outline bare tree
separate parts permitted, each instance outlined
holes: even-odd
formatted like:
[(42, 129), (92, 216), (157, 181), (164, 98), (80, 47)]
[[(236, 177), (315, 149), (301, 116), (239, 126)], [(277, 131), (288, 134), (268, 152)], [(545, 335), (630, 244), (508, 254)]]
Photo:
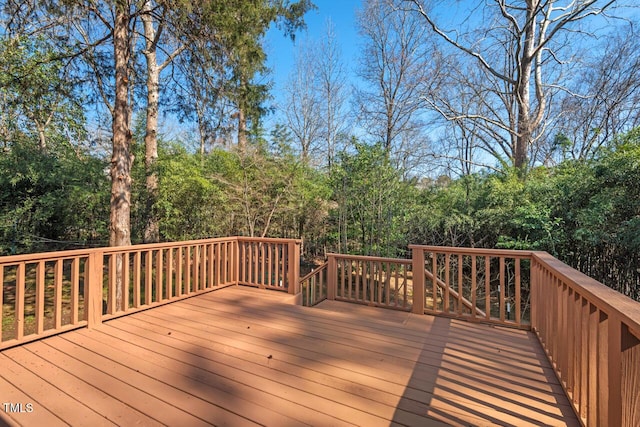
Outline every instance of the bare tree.
[(331, 169), (340, 137), (347, 133), (347, 114), (345, 110), (346, 100), (346, 82), (347, 78), (341, 52), (332, 21), (328, 20), (326, 24), (326, 34), (320, 42), (315, 63), (316, 64), (315, 77), (321, 102), (320, 111), (320, 117), (322, 129), (322, 136), (326, 144), (327, 167)]
[[(496, 154), (505, 155), (515, 167), (521, 168), (527, 165), (529, 150), (539, 136), (544, 134), (544, 121), (552, 95), (562, 88), (559, 81), (564, 62), (571, 59), (570, 45), (578, 41), (571, 36), (585, 36), (584, 29), (580, 26), (587, 18), (603, 14), (615, 1), (535, 0), (517, 1), (493, 0), (471, 10), (457, 25), (446, 28), (440, 23), (436, 13), (428, 8), (423, 0), (401, 0), (396, 3), (400, 9), (413, 11), (422, 18), (428, 28), (456, 51), (472, 61), (484, 74), (485, 84), (474, 89), (485, 96), (500, 98), (501, 103), (484, 105), (492, 112), (460, 110), (456, 111), (443, 109), (434, 100), (433, 105), (449, 120), (471, 122), (477, 127), (486, 128), (487, 134), (502, 135), (497, 139)], [(447, 1), (442, 7), (451, 7)]]
[(287, 81), (284, 114), (287, 126), (293, 135), (300, 149), (301, 158), (307, 162), (313, 151), (315, 164), (320, 164), (320, 155), (326, 156), (326, 164), (330, 169), (334, 157), (337, 144), (347, 131), (346, 92), (346, 73), (341, 54), (332, 23), (328, 20), (324, 37), (319, 42), (306, 41), (298, 45), (295, 60), (295, 66)]
[(359, 116), (365, 126), (375, 138), (382, 142), (385, 149), (390, 152), (400, 134), (410, 131), (417, 126), (418, 114), (424, 104), (420, 96), (422, 88), (428, 77), (428, 65), (429, 55), (425, 41), (426, 29), (412, 14), (401, 10), (394, 10), (390, 2), (386, 0), (367, 0), (358, 16), (359, 30), (365, 41), (360, 62), (359, 76), (364, 80), (366, 87), (356, 91), (356, 102)]
[(515, 122), (516, 110), (513, 97), (493, 86), (491, 79), (484, 70), (461, 58), (451, 55), (442, 62), (442, 69), (447, 70), (443, 75), (437, 90), (424, 94), (430, 105), (440, 116), (440, 125), (445, 131), (445, 136), (441, 139), (442, 151), (438, 157), (455, 162), (455, 170), (459, 164), (462, 175), (471, 173), (474, 167), (494, 168), (496, 161), (500, 167), (508, 166), (511, 143), (511, 136), (500, 127), (487, 125), (488, 122), (495, 123), (503, 121), (510, 123)]
[(312, 150), (317, 147), (321, 134), (320, 97), (315, 84), (316, 80), (316, 72), (314, 66), (316, 51), (313, 45), (301, 44), (298, 49), (295, 59), (294, 69), (289, 77), (286, 88), (286, 105), (284, 113), (286, 118), (287, 124), (299, 146), (301, 160), (306, 163)]
[(577, 73), (570, 92), (566, 92), (554, 110), (551, 128), (555, 131), (548, 135), (545, 141), (547, 146), (540, 147), (539, 160), (556, 159), (583, 159), (590, 158), (597, 154), (601, 147), (612, 141), (616, 136), (640, 125), (640, 111), (637, 107), (640, 102), (640, 41), (635, 33), (633, 24), (629, 23), (622, 28), (615, 28), (605, 37), (594, 51), (599, 53), (587, 60), (584, 68)]

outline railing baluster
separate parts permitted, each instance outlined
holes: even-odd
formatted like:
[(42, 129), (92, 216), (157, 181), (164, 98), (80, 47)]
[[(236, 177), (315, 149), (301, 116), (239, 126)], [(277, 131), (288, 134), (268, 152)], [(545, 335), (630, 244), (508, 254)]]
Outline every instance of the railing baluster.
[(141, 287), (141, 255), (140, 251), (135, 251), (134, 254), (133, 279), (133, 307), (136, 308), (140, 307), (141, 301), (140, 289)]
[(374, 278), (374, 269), (373, 262), (369, 261), (364, 261), (365, 269), (364, 273), (365, 275), (367, 286), (369, 302), (374, 303), (376, 302), (375, 287), (373, 282)]
[[(386, 264), (383, 263), (382, 265), (386, 265), (386, 269), (384, 269), (384, 283), (385, 293), (386, 297), (385, 302), (386, 305), (391, 305), (392, 302), (391, 297), (391, 288), (390, 284), (391, 280), (391, 265), (388, 261)], [(397, 293), (394, 293), (393, 305), (397, 307)]]
[(565, 376), (568, 388), (572, 391), (574, 403), (579, 404), (578, 396), (579, 394), (579, 383), (576, 377), (576, 369), (577, 365), (576, 360), (577, 355), (575, 350), (580, 348), (579, 337), (579, 325), (577, 325), (576, 300), (577, 296), (571, 288), (567, 288), (566, 295), (566, 320), (569, 339), (564, 344), (564, 350), (566, 354), (565, 361), (566, 376)]
[(198, 290), (202, 290), (207, 289), (207, 245), (200, 245), (200, 262), (199, 266), (200, 280), (200, 284)]
[(182, 297), (183, 277), (182, 269), (183, 263), (183, 247), (177, 247), (176, 250), (175, 265), (176, 263), (175, 276), (175, 297)]
[(499, 259), (499, 313), (500, 321), (503, 322), (505, 321), (506, 308), (505, 303), (505, 290), (506, 280), (505, 282), (506, 271), (505, 258), (501, 256)]
[(282, 245), (282, 254), (280, 270), (281, 280), (282, 284), (281, 287), (286, 288), (289, 284), (289, 279), (287, 276), (287, 268), (290, 262), (291, 258), (291, 254), (289, 253), (289, 249), (288, 245)]
[(583, 420), (587, 418), (589, 378), (588, 377), (589, 355), (589, 305), (587, 300), (581, 297), (579, 300), (580, 316), (581, 346), (579, 354), (580, 355), (579, 368), (578, 373), (581, 386), (580, 391), (580, 416)]
[(149, 250), (145, 252), (145, 293), (144, 304), (147, 305), (151, 304), (152, 300), (152, 285), (153, 277), (152, 250)]
[(158, 249), (156, 254), (155, 267), (156, 274), (155, 281), (155, 301), (158, 302), (163, 301), (164, 298), (163, 293), (163, 273), (164, 269), (163, 260), (163, 249)]
[(265, 252), (266, 248), (264, 244), (258, 244), (259, 258), (260, 273), (258, 281), (264, 288), (268, 283), (266, 277), (266, 254)]
[(21, 340), (24, 336), (24, 324), (25, 292), (25, 263), (23, 262), (18, 264), (16, 272), (15, 311), (15, 317), (14, 324), (15, 336), (17, 340)]
[(516, 257), (515, 262), (515, 299), (514, 303), (515, 307), (515, 318), (517, 325), (522, 325), (521, 302), (521, 259)]
[[(246, 282), (247, 280), (246, 276), (247, 276), (248, 265), (248, 260), (246, 248), (246, 243), (242, 242), (240, 245), (240, 260), (241, 258), (240, 267), (240, 271), (239, 282)], [(222, 265), (223, 268), (226, 273), (226, 266)]]
[(437, 253), (433, 251), (432, 256), (432, 309), (434, 312), (438, 310), (437, 281), (439, 277), (438, 274), (438, 269)]
[(190, 292), (194, 292), (198, 290), (199, 286), (199, 271), (200, 249), (199, 245), (195, 245), (191, 248), (190, 255), (190, 267), (189, 271), (190, 277)]
[(458, 288), (457, 309), (458, 315), (462, 316), (463, 310), (462, 306), (463, 290), (463, 254), (458, 254)]
[(44, 331), (45, 301), (45, 265), (44, 261), (38, 262), (36, 267), (35, 288), (35, 292), (36, 296), (35, 305), (36, 334), (40, 334)]
[[(107, 312), (111, 314), (116, 313), (116, 288), (117, 278), (116, 274), (117, 268), (117, 259), (120, 255), (116, 254), (112, 254), (109, 256), (108, 269), (108, 280), (107, 287), (108, 285), (107, 294)], [(125, 287), (123, 280), (123, 287)]]
[(280, 274), (280, 265), (282, 261), (281, 256), (282, 249), (280, 246), (276, 246), (275, 253), (275, 284), (276, 286), (280, 286), (280, 282), (282, 281), (282, 277)]
[(252, 274), (249, 279), (250, 283), (255, 283), (264, 289), (264, 285), (260, 282), (259, 273), (260, 275), (259, 262), (259, 245), (254, 242), (251, 245), (252, 251), (251, 249), (251, 254), (253, 262), (253, 270)]
[(172, 299), (174, 295), (173, 287), (175, 282), (173, 276), (174, 278), (174, 268), (173, 270), (174, 262), (174, 248), (168, 248), (167, 251), (165, 282), (166, 282), (166, 291), (167, 299)]
[(491, 257), (487, 255), (485, 258), (485, 316), (488, 321), (491, 316), (491, 290), (490, 286), (491, 274), (490, 265)]
[[(474, 320), (476, 318), (477, 298), (477, 258), (476, 254), (471, 256), (472, 262), (471, 271), (472, 269), (471, 278), (472, 281), (471, 286), (471, 304), (472, 302), (471, 315)], [(485, 273), (486, 275), (486, 270)]]
[(214, 274), (215, 270), (215, 261), (216, 257), (215, 252), (216, 243), (212, 243), (207, 246), (207, 289), (211, 289), (217, 286), (217, 278)]
[(345, 260), (343, 261), (347, 264), (348, 284), (348, 298), (350, 299), (354, 298), (355, 294), (354, 290), (353, 289), (353, 261), (349, 260)]
[(609, 324), (609, 317), (603, 312), (599, 310), (598, 347), (598, 413), (599, 417), (597, 425), (604, 426), (608, 425), (609, 417), (609, 407), (608, 403), (609, 395), (609, 336), (610, 331)]
[[(410, 308), (408, 295), (409, 291), (408, 277), (409, 271), (408, 267), (404, 266), (404, 273), (402, 277), (403, 299), (403, 308)], [(420, 273), (421, 278), (422, 276), (421, 295), (421, 299), (422, 301), (421, 306), (424, 307), (424, 274)], [(412, 289), (412, 294), (414, 294), (415, 282), (413, 282), (414, 286)], [(396, 272), (396, 281), (398, 277), (399, 272)], [(422, 308), (423, 312), (425, 310)], [(424, 265), (424, 262), (421, 264)]]
[(450, 306), (449, 295), (449, 290), (451, 286), (450, 279), (450, 255), (446, 253), (444, 254), (445, 258), (445, 286), (443, 290), (443, 311), (448, 314), (450, 310), (449, 304)]
[(185, 296), (191, 294), (191, 289), (192, 284), (191, 277), (192, 249), (191, 245), (185, 247), (183, 262), (184, 262), (183, 270), (184, 282), (184, 287), (183, 292)]
[(273, 274), (276, 267), (273, 261), (273, 254), (274, 250), (277, 246), (274, 244), (267, 244), (267, 281), (268, 285), (273, 286), (277, 286), (277, 284), (274, 280)]
[[(210, 262), (210, 272), (212, 280), (212, 286), (217, 286), (221, 285), (220, 274), (220, 267), (221, 251), (222, 243), (215, 243), (211, 245), (210, 254), (211, 259)], [(238, 268), (240, 267), (238, 264)]]
[[(71, 262), (71, 306), (72, 324), (74, 325), (78, 324), (79, 320), (79, 257), (74, 257)], [(86, 317), (86, 300), (84, 305), (85, 313), (85, 319)]]
[[(139, 290), (139, 285), (134, 278), (133, 284), (131, 284), (131, 279), (130, 252), (126, 251), (121, 254), (120, 256), (122, 260), (122, 296), (121, 307), (124, 312), (128, 311), (130, 306), (130, 295), (134, 295), (136, 287)], [(129, 290), (132, 285), (134, 289)]]

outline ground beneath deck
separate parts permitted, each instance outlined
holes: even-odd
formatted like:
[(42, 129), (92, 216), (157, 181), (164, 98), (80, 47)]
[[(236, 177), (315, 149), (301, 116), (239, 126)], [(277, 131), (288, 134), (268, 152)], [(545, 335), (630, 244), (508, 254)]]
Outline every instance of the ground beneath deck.
[[(224, 425), (321, 426), (344, 425), (380, 426), (385, 425), (429, 426), (434, 425), (579, 425), (536, 339), (531, 333), (458, 321), (328, 301), (313, 309), (285, 304), (282, 294), (239, 287), (232, 287), (109, 321), (94, 330), (82, 329), (0, 352), (0, 424), (37, 426), (74, 425), (169, 425), (173, 426)], [(5, 403), (22, 403), (23, 413), (8, 411)]]

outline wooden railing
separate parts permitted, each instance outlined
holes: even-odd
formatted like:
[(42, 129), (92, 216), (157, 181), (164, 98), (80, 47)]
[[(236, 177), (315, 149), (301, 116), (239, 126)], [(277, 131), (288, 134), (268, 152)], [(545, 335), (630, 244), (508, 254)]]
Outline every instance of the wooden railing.
[(498, 250), (410, 245), (412, 252), (415, 294), (412, 312), (452, 316), (469, 320), (528, 329), (530, 324), (530, 268), (532, 252), (528, 251)]
[(363, 256), (335, 254), (328, 254), (328, 272), (330, 285), (327, 292), (329, 299), (333, 299), (382, 307), (410, 311), (413, 299), (413, 289), (411, 277), (411, 260)]
[(102, 250), (104, 266), (102, 295), (106, 296), (105, 300), (104, 319), (147, 308), (218, 287), (237, 283), (237, 242), (235, 237), (209, 240), (109, 248)]
[(298, 281), (300, 240), (231, 238), (0, 257), (0, 306), (2, 310), (1, 349), (80, 327), (93, 327), (105, 320), (234, 284), (241, 284), (289, 292), (300, 296), (299, 300), (310, 306), (325, 298), (408, 311), (417, 314), (433, 314), (532, 330), (540, 341), (576, 412), (585, 426), (640, 426), (640, 304), (574, 270), (546, 253), (539, 252), (438, 247), (412, 245), (412, 260), (348, 255), (329, 254), (327, 263)]
[(532, 283), (532, 327), (539, 339), (578, 416), (585, 426), (640, 426), (640, 304), (573, 269), (546, 253), (534, 252), (531, 269)]
[(268, 239), (231, 237), (193, 241), (104, 248), (0, 257), (0, 307), (2, 311), (2, 325), (0, 337), (0, 349), (6, 348), (80, 327), (93, 327), (105, 320), (234, 284), (250, 285), (298, 294), (299, 250), (300, 241), (291, 239)]
[(2, 337), (0, 349), (27, 341), (30, 336), (42, 337), (69, 330), (87, 325), (87, 309), (86, 302), (89, 298), (89, 288), (86, 283), (91, 262), (95, 262), (88, 251), (70, 251), (62, 253), (43, 253), (0, 258), (0, 308), (2, 308)]
[(264, 289), (286, 290), (290, 293), (295, 294), (300, 293), (299, 283), (300, 241), (291, 239), (287, 240), (283, 239), (253, 238), (238, 237), (239, 255), (239, 271), (238, 284), (258, 287)]
[(533, 330), (540, 341), (577, 414), (584, 426), (623, 426), (634, 427), (640, 425), (640, 304), (582, 274), (543, 252), (440, 247), (412, 245), (412, 260), (403, 260), (332, 254), (328, 255), (328, 276), (327, 298), (382, 307), (409, 310), (416, 314), (432, 314), (479, 322)]
[(303, 298), (302, 305), (311, 307), (319, 303), (327, 298), (327, 269), (328, 263), (326, 262), (316, 268), (300, 279), (300, 286)]

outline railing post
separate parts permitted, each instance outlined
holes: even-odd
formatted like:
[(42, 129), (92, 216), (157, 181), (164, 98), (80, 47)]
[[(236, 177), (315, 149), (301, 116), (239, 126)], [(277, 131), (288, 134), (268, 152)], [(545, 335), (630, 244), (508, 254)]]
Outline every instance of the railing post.
[(336, 295), (337, 281), (337, 264), (335, 256), (332, 254), (328, 254), (327, 275), (327, 300), (335, 300)]
[(232, 271), (226, 273), (231, 276), (231, 280), (237, 287), (238, 283), (239, 285), (241, 256), (240, 253), (240, 246), (239, 237), (234, 237), (231, 252), (231, 265)]
[(529, 312), (530, 312), (530, 317), (531, 329), (537, 332), (538, 328), (537, 308), (539, 303), (538, 300), (538, 291), (540, 286), (538, 272), (538, 264), (535, 253), (531, 255), (530, 268), (530, 296), (531, 300)]
[(289, 276), (288, 281), (288, 293), (290, 294), (297, 295), (299, 292), (299, 282), (300, 252), (300, 241), (290, 241), (288, 244), (288, 272)]
[(610, 426), (618, 425), (622, 426), (622, 397), (621, 392), (622, 380), (621, 376), (622, 372), (622, 348), (621, 344), (622, 330), (620, 318), (612, 313), (608, 316), (608, 368), (608, 378), (607, 421)]
[(412, 269), (413, 291), (413, 300), (412, 313), (417, 314), (424, 314), (425, 304), (425, 263), (424, 250), (421, 248), (412, 248)]
[(88, 266), (85, 267), (85, 308), (87, 325), (90, 330), (102, 323), (102, 310), (103, 264), (104, 254), (102, 250), (94, 250), (89, 254), (88, 261)]

